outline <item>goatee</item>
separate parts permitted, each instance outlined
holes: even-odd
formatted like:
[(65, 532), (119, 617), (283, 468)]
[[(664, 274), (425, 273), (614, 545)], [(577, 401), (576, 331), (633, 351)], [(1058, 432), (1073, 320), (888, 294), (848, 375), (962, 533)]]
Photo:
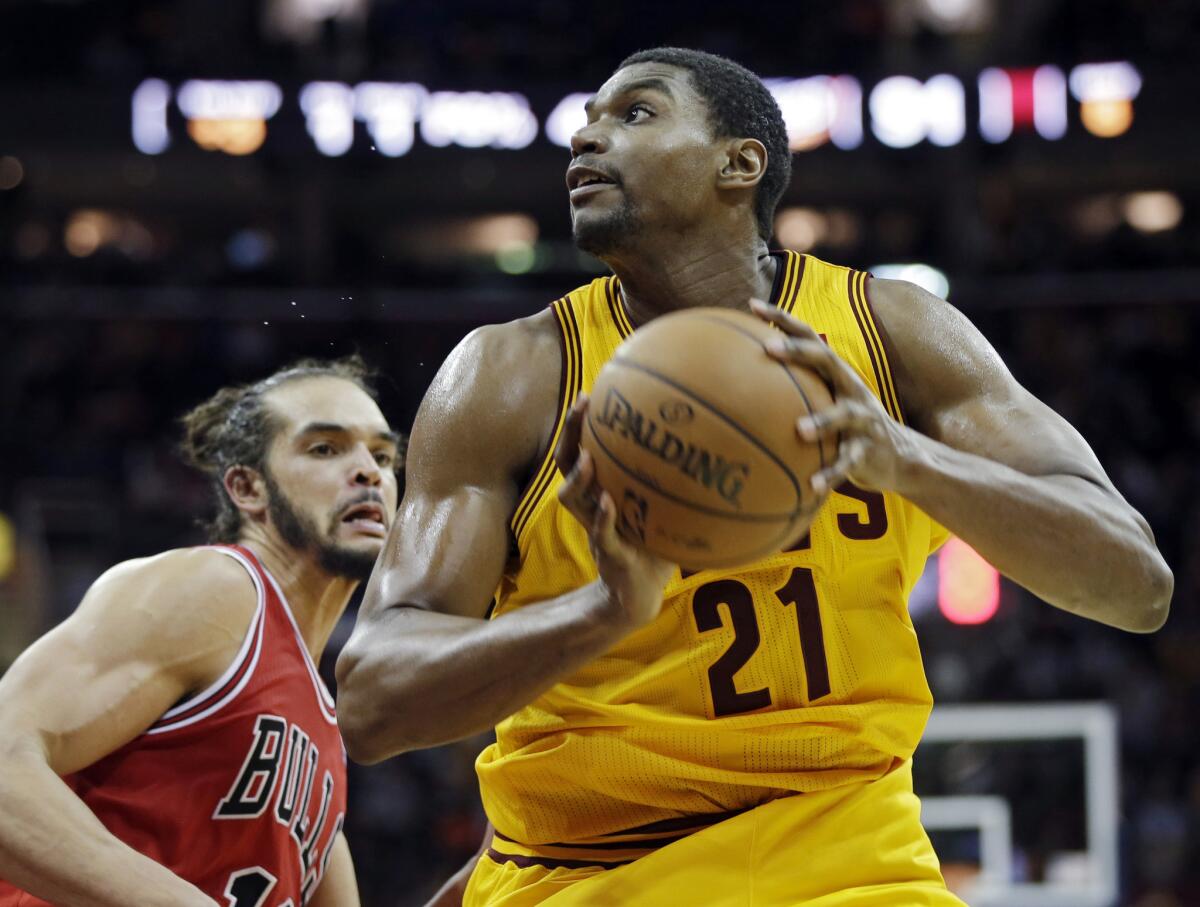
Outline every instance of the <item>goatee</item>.
[(267, 472), (264, 477), (269, 494), (268, 511), (271, 520), (285, 542), (295, 549), (315, 554), (319, 566), (329, 574), (362, 582), (369, 579), (377, 557), (371, 553), (337, 545), (321, 535), (313, 521), (299, 512)]
[(632, 242), (638, 231), (638, 220), (632, 206), (626, 198), (622, 197), (621, 203), (604, 215), (583, 218), (582, 222), (572, 214), (572, 230), (575, 243), (579, 249), (599, 258), (627, 246)]

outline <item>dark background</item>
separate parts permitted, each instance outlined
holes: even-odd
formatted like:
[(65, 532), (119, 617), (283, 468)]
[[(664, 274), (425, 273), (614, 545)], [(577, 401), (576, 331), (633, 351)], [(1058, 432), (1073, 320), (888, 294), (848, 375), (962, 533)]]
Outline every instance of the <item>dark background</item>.
[[(362, 123), (345, 157), (323, 157), (306, 133), (297, 92), (311, 80), (418, 82), (433, 90), (522, 91), (540, 122), (568, 92), (595, 90), (627, 52), (664, 43), (728, 54), (765, 76), (855, 75), (865, 92), (886, 76), (955, 74), (966, 86), (966, 136), (953, 147), (888, 148), (873, 137), (867, 114), (862, 147), (799, 152), (784, 205), (821, 226), (806, 251), (856, 267), (924, 261), (948, 275), (950, 297), (1000, 350), (1016, 377), (1084, 433), (1118, 486), (1149, 519), (1177, 579), (1171, 620), (1156, 636), (1127, 635), (1057, 612), (1006, 582), (998, 616), (982, 627), (953, 626), (934, 608), (916, 618), (935, 694), (940, 702), (1110, 700), (1122, 719), (1122, 903), (1153, 907), (1200, 903), (1200, 770), (1195, 756), (1200, 685), (1198, 506), (1200, 169), (1197, 164), (1200, 4), (1183, 0), (861, 1), (761, 5), (527, 2), (315, 2), (227, 0), (10, 0), (0, 8), (0, 670), (35, 636), (70, 612), (89, 583), (111, 562), (201, 540), (193, 521), (207, 509), (207, 486), (176, 460), (177, 416), (226, 382), (257, 378), (295, 357), (360, 352), (382, 370), (384, 411), (404, 429), (446, 352), (473, 326), (530, 313), (602, 270), (572, 249), (562, 181), (568, 154), (540, 137), (521, 151), (432, 147), (418, 138), (411, 154), (391, 159), (372, 151)], [(479, 740), (353, 771), (349, 830), (367, 905), (414, 904), (475, 849), (482, 828), (472, 766)], [(979, 137), (976, 77), (983, 68), (1076, 64), (1130, 60), (1143, 77), (1130, 130), (1110, 139), (1088, 133), (1072, 98), (1065, 137), (1051, 142), (1028, 130), (996, 145)], [(245, 157), (198, 149), (172, 107), (173, 145), (162, 155), (140, 154), (130, 139), (130, 97), (144, 79), (271, 79), (283, 88), (283, 103), (260, 150)], [(1055, 853), (1080, 849), (1077, 757), (1007, 756), (1037, 769), (997, 773), (995, 788), (1012, 799), (1023, 878), (1046, 878)], [(1149, 229), (1131, 211), (1140, 192), (1168, 193), (1169, 226)], [(979, 784), (968, 771), (921, 782), (944, 792)], [(967, 10), (965, 25), (938, 15)]]

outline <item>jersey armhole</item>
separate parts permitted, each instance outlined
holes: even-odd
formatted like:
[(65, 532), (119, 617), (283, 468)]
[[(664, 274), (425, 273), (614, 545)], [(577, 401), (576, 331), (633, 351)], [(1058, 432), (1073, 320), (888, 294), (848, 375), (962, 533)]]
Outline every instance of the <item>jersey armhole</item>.
[(212, 550), (237, 560), (246, 570), (254, 584), (257, 598), (255, 611), (237, 655), (220, 677), (204, 690), (180, 702), (168, 710), (145, 733), (151, 735), (178, 729), (195, 723), (218, 711), (240, 693), (252, 676), (260, 655), (265, 614), (265, 588), (261, 577), (244, 555), (230, 547), (212, 546)]
[(535, 509), (552, 482), (556, 469), (554, 454), (567, 415), (582, 386), (582, 353), (579, 329), (569, 297), (564, 297), (551, 304), (560, 333), (562, 349), (558, 411), (546, 453), (539, 467), (519, 499), (510, 526), (519, 550), (523, 539), (523, 534)]
[(848, 291), (851, 307), (866, 346), (879, 390), (879, 396), (887, 412), (901, 424), (906, 424), (896, 391), (885, 347), (882, 341), (866, 291), (866, 281), (870, 277), (869, 272), (850, 270), (848, 277)]

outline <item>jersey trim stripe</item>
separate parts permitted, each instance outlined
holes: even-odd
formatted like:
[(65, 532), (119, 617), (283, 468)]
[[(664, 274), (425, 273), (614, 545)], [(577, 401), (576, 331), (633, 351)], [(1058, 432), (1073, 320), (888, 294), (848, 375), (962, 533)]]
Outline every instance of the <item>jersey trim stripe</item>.
[(318, 704), (323, 716), (328, 723), (336, 725), (337, 721), (334, 700), (321, 678), (293, 614), (290, 604), (275, 578), (258, 559), (254, 559), (263, 575), (270, 583), (277, 595), (287, 618), (293, 629), (296, 642), (314, 688)]
[(550, 869), (560, 868), (575, 869), (593, 867), (608, 869), (629, 865), (634, 860), (614, 861), (609, 862), (593, 860), (567, 859), (555, 859), (502, 853), (493, 848), (488, 848), (486, 855), (496, 864), (511, 863), (520, 868), (528, 868), (534, 866), (538, 866)]
[(848, 274), (848, 286), (847, 290), (852, 310), (864, 341), (876, 380), (880, 399), (889, 414), (903, 425), (903, 420), (891, 392), (886, 360), (882, 359), (882, 352), (878, 345), (878, 337), (872, 332), (873, 325), (868, 320), (870, 316), (862, 302), (862, 287), (865, 282), (866, 272), (850, 270)]
[[(555, 316), (555, 322), (560, 331), (560, 345), (563, 351), (560, 367), (558, 405), (556, 413), (561, 413), (567, 396), (569, 384), (568, 377), (568, 357), (566, 353), (568, 344), (557, 307), (562, 300), (554, 300), (549, 307)], [(514, 527), (542, 477), (544, 461), (533, 472), (519, 495), (513, 518), (510, 522), (510, 530)]]
[(858, 284), (859, 303), (869, 332), (874, 339), (878, 353), (882, 371), (895, 415), (898, 421), (904, 424), (904, 415), (895, 388), (893, 376), (887, 356), (886, 349), (879, 331), (866, 289), (866, 284), (870, 274), (866, 272), (861, 272), (861, 279)]
[(259, 660), (265, 619), (266, 594), (262, 579), (252, 563), (241, 553), (230, 548), (214, 546), (210, 549), (237, 560), (247, 570), (256, 588), (257, 602), (255, 614), (239, 652), (227, 670), (209, 688), (165, 712), (161, 718), (144, 733), (155, 735), (189, 726), (213, 714), (234, 699), (247, 684)]
[(519, 547), (526, 527), (539, 502), (552, 482), (557, 467), (554, 461), (554, 451), (567, 415), (582, 386), (582, 348), (579, 330), (569, 298), (565, 297), (554, 302), (551, 306), (562, 334), (564, 357), (559, 411), (546, 455), (526, 493), (518, 503), (511, 523), (512, 531)]
[(795, 307), (800, 297), (799, 291), (802, 281), (804, 266), (804, 256), (789, 250), (785, 250), (785, 264), (786, 275), (782, 289), (775, 301), (776, 307), (790, 315), (794, 314)]
[(605, 293), (611, 315), (622, 340), (627, 339), (634, 331), (631, 319), (625, 306), (623, 295), (620, 291), (619, 283), (615, 277), (607, 278)]

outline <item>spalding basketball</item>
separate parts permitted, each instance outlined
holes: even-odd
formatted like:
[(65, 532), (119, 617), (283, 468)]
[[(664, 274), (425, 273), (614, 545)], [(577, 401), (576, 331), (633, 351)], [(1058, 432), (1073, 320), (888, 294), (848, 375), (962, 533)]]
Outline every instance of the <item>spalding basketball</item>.
[(809, 482), (814, 473), (836, 461), (835, 445), (828, 441), (807, 443), (796, 433), (796, 419), (830, 406), (833, 398), (821, 378), (809, 369), (783, 364), (766, 353), (763, 342), (780, 333), (749, 313), (716, 308), (700, 308), (661, 316), (638, 330), (621, 345), (596, 378), (580, 441), (594, 458), (597, 481), (615, 500), (621, 534), (656, 554), (691, 570), (742, 565), (783, 549), (805, 532), (819, 504)]

